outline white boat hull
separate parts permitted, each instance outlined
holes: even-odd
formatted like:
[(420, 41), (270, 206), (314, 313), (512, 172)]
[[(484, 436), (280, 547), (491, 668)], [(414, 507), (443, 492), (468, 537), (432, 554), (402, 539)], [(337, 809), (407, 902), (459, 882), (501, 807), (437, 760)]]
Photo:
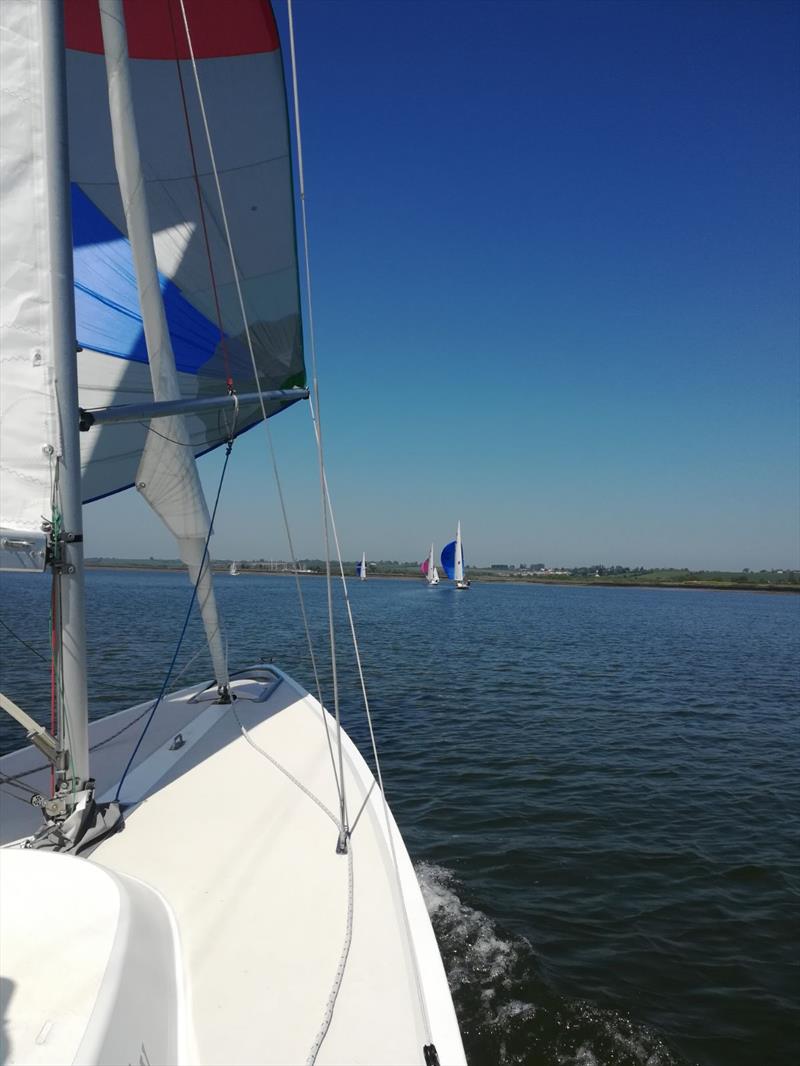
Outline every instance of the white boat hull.
[[(466, 1061), (439, 951), (406, 848), (367, 765), (346, 734), (342, 736), (346, 791), (353, 829), (349, 855), (336, 854), (338, 800), (325, 726), (335, 746), (334, 721), (302, 687), (273, 667), (257, 667), (234, 679), (235, 702), (229, 707), (213, 703), (204, 686), (193, 686), (163, 700), (119, 797), (126, 806), (124, 830), (99, 843), (88, 859), (54, 855), (51, 862), (96, 864), (121, 881), (133, 877), (162, 899), (175, 924), (178, 961), (177, 996), (187, 1007), (176, 1015), (176, 1062), (244, 1064), (306, 1062), (330, 1015), (315, 1062), (333, 1064), (425, 1063), (423, 1046), (433, 1043), (441, 1065)], [(52, 1034), (42, 1046), (30, 1021), (31, 1002), (40, 994), (40, 975), (51, 970), (45, 947), (16, 974), (3, 974), (16, 985), (4, 1021), (12, 1062), (70, 1063), (93, 1026), (113, 1026), (136, 1034), (137, 996), (129, 995), (109, 1015), (97, 1016), (92, 1003), (69, 1005), (71, 1025), (60, 1025), (59, 1002), (39, 1004), (41, 1020), (51, 1019)], [(92, 723), (91, 739), (98, 792), (110, 798), (144, 720), (109, 740), (149, 707), (145, 704)], [(25, 804), (8, 801), (7, 786), (2, 787), (2, 842), (19, 839), (38, 829), (39, 813)], [(13, 776), (42, 763), (36, 750), (26, 749), (0, 760), (3, 774)], [(43, 770), (22, 779), (46, 793), (49, 771)], [(73, 951), (75, 974), (64, 975), (67, 982), (79, 976), (81, 954)], [(143, 1049), (131, 1046), (128, 1061), (139, 1062)], [(352, 912), (352, 938), (347, 945), (348, 912)], [(337, 974), (345, 954), (343, 974), (337, 991)]]

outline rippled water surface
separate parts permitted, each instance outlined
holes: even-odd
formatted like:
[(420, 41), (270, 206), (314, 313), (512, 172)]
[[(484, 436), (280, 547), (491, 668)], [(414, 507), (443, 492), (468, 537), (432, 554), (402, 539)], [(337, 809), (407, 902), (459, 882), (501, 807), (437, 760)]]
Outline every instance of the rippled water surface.
[[(470, 1062), (633, 1066), (791, 1064), (800, 1061), (798, 918), (800, 914), (800, 770), (797, 699), (800, 597), (673, 590), (474, 585), (467, 594), (410, 582), (373, 579), (350, 586), (389, 798), (417, 868), (445, 958)], [(99, 717), (156, 693), (173, 650), (190, 593), (184, 574), (90, 570), (88, 580), (92, 710)], [(246, 575), (218, 581), (233, 668), (271, 658), (312, 689), (314, 685), (292, 578)], [(0, 618), (46, 654), (46, 581), (6, 574)], [(49, 689), (48, 667), (2, 631), (1, 688), (25, 707), (46, 714)], [(327, 677), (325, 581), (308, 577), (302, 583), (323, 675)], [(366, 729), (353, 675), (343, 682), (343, 718), (352, 736), (365, 750)], [(202, 645), (198, 626), (191, 626), (179, 664), (183, 667)], [(208, 676), (208, 658), (200, 653), (178, 684)], [(353, 666), (342, 629), (342, 669)], [(9, 727), (1, 724), (0, 745), (13, 747)]]

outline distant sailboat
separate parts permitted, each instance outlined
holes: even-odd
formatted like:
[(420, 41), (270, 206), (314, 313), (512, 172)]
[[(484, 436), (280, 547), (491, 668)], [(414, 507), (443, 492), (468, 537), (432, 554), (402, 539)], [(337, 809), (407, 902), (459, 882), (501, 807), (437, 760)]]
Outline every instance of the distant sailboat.
[(366, 580), (367, 574), (367, 569), (366, 558), (365, 553), (362, 553), (362, 558), (361, 562), (356, 564), (356, 572), (360, 579), (362, 581)]
[(434, 547), (432, 543), (429, 557), (422, 563), (420, 568), (427, 581), (429, 588), (436, 585), (440, 582), (439, 574), (434, 562)]
[(237, 561), (232, 561), (229, 572), (230, 576), (234, 577), (240, 575), (240, 570)]
[(467, 589), (470, 585), (469, 580), (465, 578), (465, 568), (461, 535), (460, 520), (457, 527), (457, 535), (455, 540), (446, 545), (441, 554), (441, 563), (449, 579), (454, 580), (456, 589)]

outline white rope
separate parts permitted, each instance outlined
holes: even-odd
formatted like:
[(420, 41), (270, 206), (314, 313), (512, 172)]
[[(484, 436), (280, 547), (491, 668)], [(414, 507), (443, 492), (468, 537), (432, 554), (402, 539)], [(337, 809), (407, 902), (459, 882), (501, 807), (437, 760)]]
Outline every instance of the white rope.
[[(343, 979), (352, 940), (353, 920), (353, 862), (352, 843), (348, 843), (347, 855), (348, 873), (347, 898), (347, 911), (345, 927), (345, 936), (331, 990), (327, 999), (322, 1021), (313, 1042), (307, 1060), (307, 1066), (314, 1066), (321, 1046), (329, 1030), (335, 1006)], [(238, 714), (235, 703), (232, 706), (233, 713), (239, 725), (242, 735), (251, 747), (268, 761), (322, 810), (338, 828), (339, 821), (336, 815), (309, 789), (283, 765), (253, 740)], [(325, 712), (320, 704), (320, 711), (324, 716)]]
[(231, 706), (231, 707), (244, 739), (262, 756), (266, 759), (278, 770), (283, 774), (322, 810), (333, 822), (338, 828), (339, 824), (337, 816), (308, 788), (276, 759), (261, 747), (252, 739), (237, 712), (235, 702)]
[(332, 1019), (335, 1005), (342, 982), (344, 974), (352, 940), (353, 918), (353, 863), (352, 842), (348, 842), (347, 854), (348, 870), (347, 910), (345, 938), (332, 988), (327, 1001), (322, 1023), (313, 1043), (306, 1062), (306, 1066), (314, 1066), (321, 1046), (328, 1032)]
[[(187, 38), (195, 85), (221, 213), (226, 243), (230, 259), (238, 300), (260, 404), (288, 544), (293, 565), (297, 592), (319, 703), (324, 706), (319, 675), (299, 575), (299, 568), (292, 538), (272, 436), (268, 421), (259, 371), (257, 365), (240, 283), (239, 270), (234, 251), (215, 155), (186, 12), (184, 0), (180, 0), (183, 23)], [(346, 832), (346, 804), (341, 753), (341, 740), (339, 736), (339, 774), (337, 771), (326, 716), (322, 718), (340, 805), (342, 833)], [(335, 688), (334, 699), (338, 706), (337, 694)], [(337, 708), (337, 727), (340, 728)]]

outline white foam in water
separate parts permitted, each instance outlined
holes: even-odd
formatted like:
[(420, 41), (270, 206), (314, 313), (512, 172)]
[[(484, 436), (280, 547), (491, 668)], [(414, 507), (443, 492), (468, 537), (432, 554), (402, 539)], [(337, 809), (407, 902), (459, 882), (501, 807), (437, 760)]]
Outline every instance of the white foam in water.
[[(421, 862), (414, 867), (437, 936), (465, 1038), (468, 1059), (473, 1052), (477, 1061), (490, 1053), (499, 1066), (527, 1063), (531, 1053), (537, 1054), (536, 1062), (558, 1066), (675, 1066), (679, 1063), (656, 1034), (617, 1011), (587, 1001), (562, 997), (540, 975), (532, 945), (524, 938), (504, 939), (489, 916), (463, 902), (456, 891), (457, 881), (453, 872), (433, 863)], [(537, 1005), (520, 997), (519, 993), (536, 993)]]
[(570, 1060), (571, 1066), (598, 1066), (597, 1059), (589, 1047), (583, 1045), (576, 1051), (574, 1059)]
[[(518, 959), (518, 953), (512, 943), (498, 936), (493, 922), (487, 915), (466, 905), (461, 901), (453, 887), (454, 876), (452, 872), (438, 865), (423, 862), (414, 867), (429, 914), (436, 923), (437, 935), (449, 958), (449, 980), (452, 988), (478, 975), (482, 978), (501, 979)], [(509, 1003), (503, 1009), (511, 1014), (533, 1009), (533, 1005), (514, 1000), (514, 1010)]]

